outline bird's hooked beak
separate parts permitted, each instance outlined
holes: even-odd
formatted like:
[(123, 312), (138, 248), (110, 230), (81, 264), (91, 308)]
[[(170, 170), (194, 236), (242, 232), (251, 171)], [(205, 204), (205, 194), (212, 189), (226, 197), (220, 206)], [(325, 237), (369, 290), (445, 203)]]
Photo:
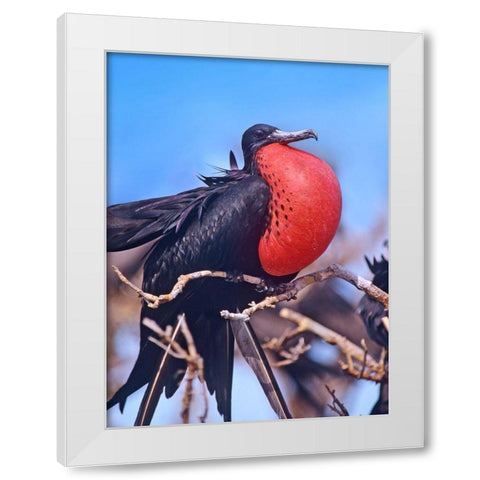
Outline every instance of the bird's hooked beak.
[(272, 126), (264, 124), (258, 124), (251, 127), (243, 134), (242, 141), (242, 146), (245, 162), (244, 170), (250, 171), (255, 164), (255, 158), (260, 149), (272, 144), (277, 144), (286, 145), (290, 143), (311, 138), (318, 140), (317, 133), (311, 129), (290, 132), (286, 132)]
[(318, 140), (318, 135), (314, 130), (310, 129), (303, 130), (292, 132), (287, 132), (277, 129), (267, 136), (266, 141), (267, 139), (268, 144), (273, 143), (288, 144), (294, 142), (311, 138)]

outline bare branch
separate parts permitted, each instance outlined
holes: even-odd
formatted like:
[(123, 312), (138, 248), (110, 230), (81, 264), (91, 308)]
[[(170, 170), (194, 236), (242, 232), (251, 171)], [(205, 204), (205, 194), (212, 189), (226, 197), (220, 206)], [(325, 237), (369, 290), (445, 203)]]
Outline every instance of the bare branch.
[(261, 345), (265, 349), (269, 349), (276, 352), (280, 356), (285, 359), (277, 362), (272, 362), (271, 366), (278, 367), (289, 365), (293, 363), (299, 359), (302, 354), (303, 354), (311, 348), (311, 346), (305, 343), (305, 339), (301, 336), (296, 344), (286, 349), (282, 346), (286, 340), (286, 336), (282, 336), (281, 339), (273, 338)]
[[(322, 282), (333, 277), (342, 278), (384, 305), (388, 311), (389, 295), (365, 279), (350, 272), (339, 265), (333, 264), (322, 270), (302, 276), (283, 286), (284, 292), (278, 295), (269, 296), (257, 304), (252, 302), (248, 308), (239, 313), (233, 313), (226, 310), (220, 312), (223, 317), (233, 320), (248, 320), (256, 311), (274, 307), (277, 303), (293, 299), (302, 290), (313, 283)], [(241, 281), (255, 285), (262, 288), (266, 288), (266, 282), (261, 278), (239, 273), (234, 279), (228, 272), (204, 270), (180, 276), (170, 293), (157, 296), (144, 291), (130, 282), (116, 266), (112, 266), (120, 280), (136, 292), (146, 303), (151, 308), (158, 308), (159, 305), (172, 301), (181, 293), (188, 282), (199, 278), (212, 277), (228, 280)]]
[[(338, 346), (343, 353), (356, 360), (362, 362), (364, 358), (364, 350), (350, 341), (345, 337), (317, 322), (312, 319), (290, 309), (286, 308), (282, 308), (279, 313), (281, 317), (289, 320), (297, 324), (297, 328), (291, 331), (286, 338), (290, 338), (300, 333), (308, 331), (323, 339), (327, 343)], [(370, 368), (376, 365), (375, 360), (368, 354), (365, 359), (366, 363)]]
[(285, 291), (278, 295), (266, 297), (264, 300), (258, 303), (251, 303), (249, 308), (245, 309), (240, 313), (232, 313), (226, 310), (219, 312), (223, 317), (233, 320), (240, 320), (247, 321), (256, 311), (274, 307), (277, 303), (294, 299), (299, 292), (311, 284), (318, 282), (322, 282), (330, 278), (335, 277), (340, 278), (350, 283), (384, 305), (387, 310), (389, 303), (389, 295), (377, 287), (371, 282), (361, 277), (350, 272), (337, 264), (333, 264), (322, 270), (300, 277), (285, 285)]
[(362, 347), (364, 351), (364, 355), (360, 372), (359, 373), (359, 378), (362, 379), (365, 371), (367, 357), (368, 353), (368, 349), (365, 341), (362, 337), (361, 342), (361, 347)]
[[(333, 264), (326, 268), (300, 277), (287, 284), (278, 287), (281, 293), (267, 297), (259, 303), (251, 302), (248, 307), (241, 312), (234, 313), (224, 310), (220, 312), (222, 317), (232, 320), (248, 321), (256, 311), (274, 307), (280, 302), (294, 299), (300, 291), (316, 282), (322, 282), (333, 277), (340, 278), (350, 283), (382, 304), (388, 311), (389, 301), (389, 295), (365, 279), (348, 271), (339, 265)], [(345, 372), (358, 378), (362, 378), (379, 382), (383, 380), (386, 374), (385, 365), (383, 361), (379, 363), (369, 356), (367, 351), (350, 342), (344, 337), (314, 321), (284, 308), (279, 314), (297, 323), (297, 328), (286, 335), (283, 341), (303, 331), (309, 330), (329, 343), (337, 345), (345, 355), (346, 363), (341, 362), (341, 367)], [(151, 308), (157, 308), (162, 304), (172, 301), (182, 292), (188, 282), (196, 279), (208, 277), (221, 278), (227, 281), (246, 282), (267, 290), (267, 284), (263, 279), (245, 274), (239, 274), (234, 277), (226, 272), (220, 271), (203, 270), (180, 276), (169, 294), (155, 295), (145, 292), (127, 279), (116, 266), (112, 266), (120, 280), (136, 292), (146, 303)], [(177, 342), (169, 341), (165, 344), (165, 339), (169, 332), (157, 331), (159, 327), (153, 322), (154, 326), (149, 325), (164, 340), (159, 343), (152, 338), (150, 339), (174, 356), (178, 355), (186, 360), (190, 369), (190, 359), (201, 358), (195, 350), (186, 351), (179, 346)], [(284, 365), (296, 361), (308, 348), (302, 343), (298, 343), (293, 349), (283, 351), (282, 356), (286, 359), (279, 363)], [(191, 385), (190, 375), (187, 375), (186, 405), (190, 405), (188, 385)], [(203, 358), (200, 367), (197, 362), (196, 370), (203, 377)], [(384, 324), (388, 331), (388, 318), (384, 318)], [(188, 419), (188, 410), (184, 413)], [(193, 346), (193, 338), (189, 344)], [(359, 368), (354, 363), (360, 363)]]
[(155, 295), (147, 293), (129, 281), (116, 266), (112, 265), (113, 269), (121, 281), (127, 285), (137, 293), (146, 303), (151, 308), (156, 309), (160, 305), (174, 300), (183, 290), (188, 282), (197, 279), (207, 277), (222, 278), (226, 280), (242, 281), (248, 283), (260, 286), (265, 286), (265, 282), (260, 278), (242, 274), (240, 274), (234, 278), (230, 276), (227, 272), (205, 270), (179, 276), (176, 283), (173, 287), (170, 293), (161, 295)]
[(387, 332), (389, 332), (389, 318), (388, 316), (384, 316), (381, 321), (382, 321), (383, 324)]
[[(287, 308), (282, 308), (279, 313), (281, 317), (285, 318), (297, 324), (296, 328), (285, 332), (277, 342), (281, 342), (280, 345), (286, 340), (304, 332), (308, 331), (323, 339), (327, 343), (337, 346), (344, 355), (346, 362), (341, 361), (340, 366), (345, 372), (358, 378), (379, 382), (383, 380), (386, 374), (385, 363), (385, 354), (382, 354), (382, 358), (379, 362), (375, 361), (368, 353), (364, 340), (361, 347), (350, 341), (345, 337), (306, 316)], [(272, 344), (275, 345), (275, 341), (271, 340)]]
[(178, 317), (181, 331), (187, 343), (187, 349), (183, 348), (178, 342), (173, 339), (172, 332), (172, 327), (168, 326), (165, 330), (158, 326), (156, 322), (147, 318), (142, 322), (161, 338), (149, 337), (150, 340), (176, 358), (181, 358), (185, 360), (187, 364), (187, 370), (185, 375), (186, 387), (182, 403), (182, 409), (181, 414), (183, 423), (189, 423), (190, 408), (193, 397), (193, 380), (197, 377), (202, 387), (202, 393), (204, 400), (204, 411), (200, 417), (200, 421), (204, 424), (208, 411), (208, 398), (204, 373), (204, 366), (203, 359), (199, 354), (197, 350), (191, 333), (187, 325), (184, 314)]
[(335, 390), (330, 388), (326, 383), (325, 386), (330, 395), (332, 396), (333, 402), (332, 404), (327, 404), (329, 408), (340, 416), (349, 416), (349, 412), (348, 411), (342, 402), (337, 398), (335, 394)]

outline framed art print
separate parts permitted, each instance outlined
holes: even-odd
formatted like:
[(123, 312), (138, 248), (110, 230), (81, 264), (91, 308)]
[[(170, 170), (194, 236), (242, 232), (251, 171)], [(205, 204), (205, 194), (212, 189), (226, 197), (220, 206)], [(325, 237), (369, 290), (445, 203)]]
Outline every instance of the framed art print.
[(422, 34), (66, 14), (58, 20), (58, 169), (59, 173), (58, 458), (64, 465), (114, 464), (419, 447), (423, 445), (423, 38)]

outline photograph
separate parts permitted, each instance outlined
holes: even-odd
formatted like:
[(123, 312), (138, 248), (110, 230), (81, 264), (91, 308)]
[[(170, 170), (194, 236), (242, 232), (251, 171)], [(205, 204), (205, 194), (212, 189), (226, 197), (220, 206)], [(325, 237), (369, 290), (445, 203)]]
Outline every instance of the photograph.
[(283, 421), (308, 418), (389, 415), (389, 65), (134, 53), (106, 52), (106, 294), (106, 428), (230, 422)]

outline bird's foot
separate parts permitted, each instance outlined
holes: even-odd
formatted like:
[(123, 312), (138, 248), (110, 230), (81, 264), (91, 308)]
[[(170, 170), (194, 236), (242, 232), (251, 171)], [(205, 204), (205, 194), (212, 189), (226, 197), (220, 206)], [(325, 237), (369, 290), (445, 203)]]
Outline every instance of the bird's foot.
[(240, 283), (244, 281), (244, 278), (242, 273), (237, 271), (227, 271), (226, 273), (227, 275), (225, 279), (228, 282), (236, 283)]
[(262, 279), (261, 283), (256, 286), (256, 290), (262, 293), (266, 293), (268, 295), (280, 295), (289, 291), (290, 285), (289, 283), (275, 283), (271, 280)]

